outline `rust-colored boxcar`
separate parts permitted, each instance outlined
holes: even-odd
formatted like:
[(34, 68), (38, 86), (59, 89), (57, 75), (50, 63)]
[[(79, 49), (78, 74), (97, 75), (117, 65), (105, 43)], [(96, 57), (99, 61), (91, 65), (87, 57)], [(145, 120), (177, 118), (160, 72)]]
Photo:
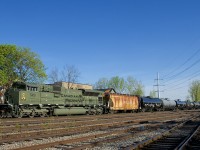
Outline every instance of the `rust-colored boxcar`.
[(110, 93), (109, 96), (109, 100), (110, 110), (113, 111), (136, 111), (138, 110), (140, 106), (139, 107), (140, 102), (139, 104), (139, 98), (138, 96), (128, 95), (122, 94)]
[(132, 95), (120, 94), (116, 93), (114, 89), (110, 88), (112, 89), (107, 89), (104, 94), (104, 99), (106, 103), (106, 105), (108, 109), (108, 111), (112, 112), (123, 111), (138, 111), (140, 108), (140, 98), (138, 96)]

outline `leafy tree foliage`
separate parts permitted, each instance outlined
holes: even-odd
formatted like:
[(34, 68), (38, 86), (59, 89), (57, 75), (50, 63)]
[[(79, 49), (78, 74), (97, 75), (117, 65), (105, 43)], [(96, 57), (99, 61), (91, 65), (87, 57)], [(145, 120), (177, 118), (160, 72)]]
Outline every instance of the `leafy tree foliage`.
[(131, 76), (127, 77), (127, 79), (122, 78), (118, 76), (116, 76), (109, 79), (105, 78), (98, 79), (100, 80), (96, 82), (94, 86), (97, 89), (101, 89), (114, 88), (116, 92), (120, 93), (124, 93), (134, 95), (140, 95), (140, 96), (144, 95), (144, 87), (141, 82), (138, 81), (132, 77)]
[(15, 80), (17, 77), (17, 76), (13, 69), (14, 69), (17, 51), (17, 47), (14, 45), (0, 45), (0, 85), (10, 85), (14, 79)]
[(191, 97), (193, 101), (200, 101), (200, 80), (197, 80), (193, 81), (189, 89), (189, 92)]
[(140, 81), (138, 81), (131, 76), (128, 76), (126, 82), (126, 90), (128, 94), (136, 95), (140, 95), (140, 96), (144, 95), (144, 87)]
[(7, 86), (11, 85), (13, 81), (20, 81), (29, 82), (33, 82), (35, 83), (44, 81), (46, 77), (45, 68), (43, 64), (38, 55), (33, 52), (29, 51), (31, 50), (27, 48), (18, 47), (15, 45), (0, 45), (0, 76), (1, 74), (0, 79), (1, 85), (7, 85)]
[(109, 81), (107, 78), (101, 78), (95, 83), (94, 87), (97, 89), (105, 89), (109, 87), (109, 83), (108, 85)]
[(18, 47), (17, 50), (17, 56), (16, 65), (14, 69), (18, 76), (18, 80), (28, 82), (34, 82), (32, 83), (40, 82), (44, 81), (46, 78), (47, 77), (45, 71), (45, 67), (39, 57), (36, 53), (30, 51), (30, 49), (26, 48), (22, 48)]
[(110, 79), (108, 83), (110, 88), (112, 87), (113, 88), (119, 93), (123, 93), (125, 89), (125, 80), (124, 79), (117, 76), (116, 76), (114, 77), (113, 77)]
[(156, 91), (154, 90), (152, 91), (150, 91), (150, 95), (149, 96), (153, 98), (156, 98)]

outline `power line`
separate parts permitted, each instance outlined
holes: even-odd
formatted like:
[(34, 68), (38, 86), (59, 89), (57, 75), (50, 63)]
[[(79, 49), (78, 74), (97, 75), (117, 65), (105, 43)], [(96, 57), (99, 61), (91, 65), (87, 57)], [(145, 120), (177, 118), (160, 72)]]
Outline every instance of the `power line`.
[[(173, 81), (173, 83), (166, 84), (166, 86), (175, 87), (173, 86), (175, 86), (174, 83), (180, 82), (180, 81), (182, 82), (178, 84), (185, 83), (185, 81), (190, 80), (193, 78), (198, 76), (199, 74), (200, 76), (200, 70), (198, 70), (198, 71), (187, 76), (183, 79), (179, 80)], [(188, 78), (190, 79), (187, 79)], [(170, 85), (171, 85), (172, 86), (170, 86)]]
[(173, 73), (178, 70), (188, 62), (195, 56), (200, 52), (200, 49), (196, 50), (198, 51), (194, 51), (196, 52), (191, 56), (182, 64), (173, 70), (169, 73), (163, 76), (163, 79), (168, 78), (166, 77), (170, 78), (168, 76), (172, 74)]
[[(190, 69), (194, 66), (200, 62), (200, 59), (199, 59), (196, 61), (188, 67), (183, 70), (180, 72), (174, 75), (167, 78), (169, 80), (170, 80), (178, 76), (186, 71)], [(166, 82), (165, 81), (165, 83), (166, 83)]]
[[(167, 82), (172, 81), (170, 80), (174, 79), (179, 76), (184, 74), (185, 76), (185, 72), (189, 70), (199, 63), (200, 63), (200, 59), (198, 59), (188, 66), (185, 65), (190, 61), (193, 60), (194, 56), (195, 57), (198, 53), (199, 55), (200, 49), (199, 49), (193, 53), (186, 61), (179, 66), (177, 67), (173, 70), (167, 74), (163, 76), (163, 79), (167, 80), (164, 82), (163, 83), (169, 88), (165, 88), (164, 91), (170, 91), (174, 90), (183, 89), (183, 88), (188, 86), (190, 80), (194, 79), (193, 78), (198, 76), (199, 74), (200, 76), (200, 70), (197, 70), (196, 72), (192, 72), (194, 73), (188, 75), (183, 79), (176, 81), (176, 80), (170, 83)], [(187, 83), (187, 85), (181, 86), (180, 85), (184, 84)], [(183, 67), (183, 66), (186, 66), (185, 70)], [(179, 69), (183, 68), (182, 70)], [(176, 71), (180, 70), (179, 71), (179, 72)], [(169, 84), (166, 84), (167, 83)], [(178, 84), (175, 84), (176, 83)]]

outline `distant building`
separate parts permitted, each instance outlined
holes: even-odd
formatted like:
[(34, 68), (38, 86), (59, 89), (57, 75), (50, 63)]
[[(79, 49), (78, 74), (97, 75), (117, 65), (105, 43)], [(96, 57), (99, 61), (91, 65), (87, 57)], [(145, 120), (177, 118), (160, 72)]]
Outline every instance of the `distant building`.
[(69, 86), (70, 88), (71, 89), (91, 89), (89, 90), (93, 89), (92, 85), (86, 84), (73, 83), (63, 82), (56, 82), (53, 84), (59, 85), (66, 88), (67, 90)]

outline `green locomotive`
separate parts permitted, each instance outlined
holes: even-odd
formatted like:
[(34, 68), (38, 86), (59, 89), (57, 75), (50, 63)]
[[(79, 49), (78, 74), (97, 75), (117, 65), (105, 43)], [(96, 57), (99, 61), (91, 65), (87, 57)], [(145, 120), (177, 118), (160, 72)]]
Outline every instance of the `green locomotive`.
[(22, 117), (27, 116), (31, 117), (38, 116), (45, 117), (43, 116), (61, 115), (84, 114), (100, 114), (104, 113), (105, 109), (103, 97), (103, 91), (92, 90), (76, 89), (78, 90), (72, 89), (67, 89), (63, 87), (56, 85), (49, 85), (41, 84), (43, 85), (30, 84), (22, 82), (14, 82), (11, 88), (8, 89), (5, 94), (5, 98), (6, 100), (4, 105), (1, 105), (0, 112), (0, 116), (7, 116)]

